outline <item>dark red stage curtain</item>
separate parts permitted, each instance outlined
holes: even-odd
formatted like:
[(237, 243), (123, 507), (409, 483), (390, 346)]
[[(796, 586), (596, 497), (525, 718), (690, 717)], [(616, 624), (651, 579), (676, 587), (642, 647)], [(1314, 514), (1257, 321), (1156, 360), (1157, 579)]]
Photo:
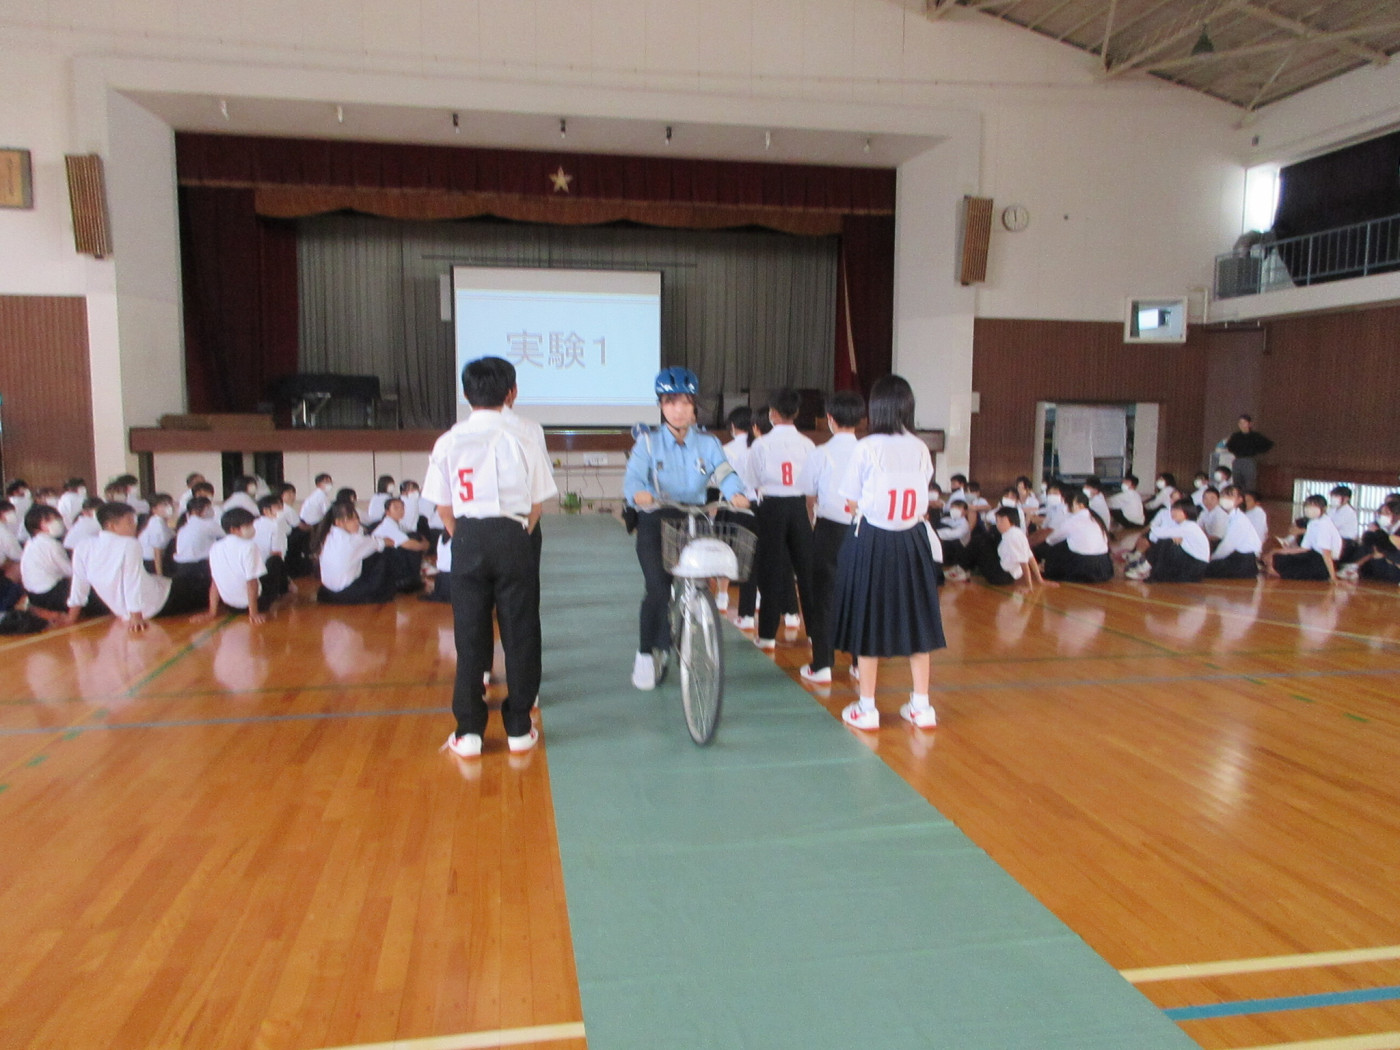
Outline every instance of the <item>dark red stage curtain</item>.
[(255, 214), (253, 190), (182, 186), (179, 196), (185, 329), (185, 352), (189, 407), (191, 412), (253, 412), (265, 398), (269, 381), (297, 371), (298, 325), (296, 236), (294, 224), (262, 219)]
[(834, 389), (859, 389), (868, 397), (871, 385), (892, 370), (895, 223), (893, 216), (869, 216), (847, 215), (842, 222), (836, 337)]

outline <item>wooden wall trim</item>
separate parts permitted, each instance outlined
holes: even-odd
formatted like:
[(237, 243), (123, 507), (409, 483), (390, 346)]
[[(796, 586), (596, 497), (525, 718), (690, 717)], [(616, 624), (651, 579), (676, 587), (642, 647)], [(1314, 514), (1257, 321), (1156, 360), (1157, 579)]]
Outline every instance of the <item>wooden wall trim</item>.
[(91, 491), (99, 491), (105, 480), (94, 477), (95, 466), (90, 371), (85, 298), (58, 296), (0, 296), (0, 393), (3, 397), (3, 470), (7, 480), (20, 476), (34, 486), (53, 485), (73, 475), (86, 477)]

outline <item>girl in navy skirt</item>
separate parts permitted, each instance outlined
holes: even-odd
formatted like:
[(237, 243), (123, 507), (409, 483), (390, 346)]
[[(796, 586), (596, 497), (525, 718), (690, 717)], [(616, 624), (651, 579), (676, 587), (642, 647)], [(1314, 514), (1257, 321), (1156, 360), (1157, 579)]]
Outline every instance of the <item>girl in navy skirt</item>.
[(1283, 548), (1271, 550), (1264, 555), (1265, 566), (1270, 576), (1299, 580), (1336, 581), (1336, 565), (1342, 553), (1342, 537), (1326, 514), (1327, 500), (1319, 495), (1312, 495), (1304, 501), (1305, 530), (1298, 548)]
[(933, 728), (937, 719), (928, 699), (931, 651), (945, 647), (937, 590), (937, 570), (930, 531), (925, 521), (933, 467), (928, 447), (912, 433), (915, 400), (908, 382), (893, 374), (875, 382), (868, 408), (869, 436), (857, 443), (840, 490), (855, 518), (838, 557), (833, 648), (850, 653), (858, 664), (860, 699), (843, 710), (842, 721), (856, 729), (876, 730), (880, 718), (874, 699), (880, 658), (908, 657), (914, 686), (909, 701), (900, 707), (900, 716), (915, 727)]

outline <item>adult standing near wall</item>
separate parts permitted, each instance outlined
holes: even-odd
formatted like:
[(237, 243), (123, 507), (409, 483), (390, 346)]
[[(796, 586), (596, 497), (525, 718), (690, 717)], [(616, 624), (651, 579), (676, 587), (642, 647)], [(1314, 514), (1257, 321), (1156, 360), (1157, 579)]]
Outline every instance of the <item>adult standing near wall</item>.
[(1256, 458), (1268, 452), (1273, 446), (1273, 442), (1253, 427), (1252, 416), (1243, 413), (1238, 419), (1238, 429), (1226, 440), (1226, 449), (1235, 457), (1232, 466), (1232, 482), (1242, 492), (1257, 490), (1257, 467)]

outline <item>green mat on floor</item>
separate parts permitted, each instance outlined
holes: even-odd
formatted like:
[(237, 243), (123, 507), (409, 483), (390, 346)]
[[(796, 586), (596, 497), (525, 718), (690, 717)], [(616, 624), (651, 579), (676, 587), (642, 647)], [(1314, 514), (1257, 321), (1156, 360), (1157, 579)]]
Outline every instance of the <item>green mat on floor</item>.
[(589, 1050), (625, 1048), (951, 1048), (955, 1050), (1150, 1050), (1195, 1047), (1194, 1043), (731, 626), (726, 628), (727, 689), (723, 721), (711, 748), (695, 748), (684, 729), (675, 677), (650, 694), (629, 685), (642, 580), (630, 539), (612, 519), (548, 518), (544, 549), (544, 728)]

